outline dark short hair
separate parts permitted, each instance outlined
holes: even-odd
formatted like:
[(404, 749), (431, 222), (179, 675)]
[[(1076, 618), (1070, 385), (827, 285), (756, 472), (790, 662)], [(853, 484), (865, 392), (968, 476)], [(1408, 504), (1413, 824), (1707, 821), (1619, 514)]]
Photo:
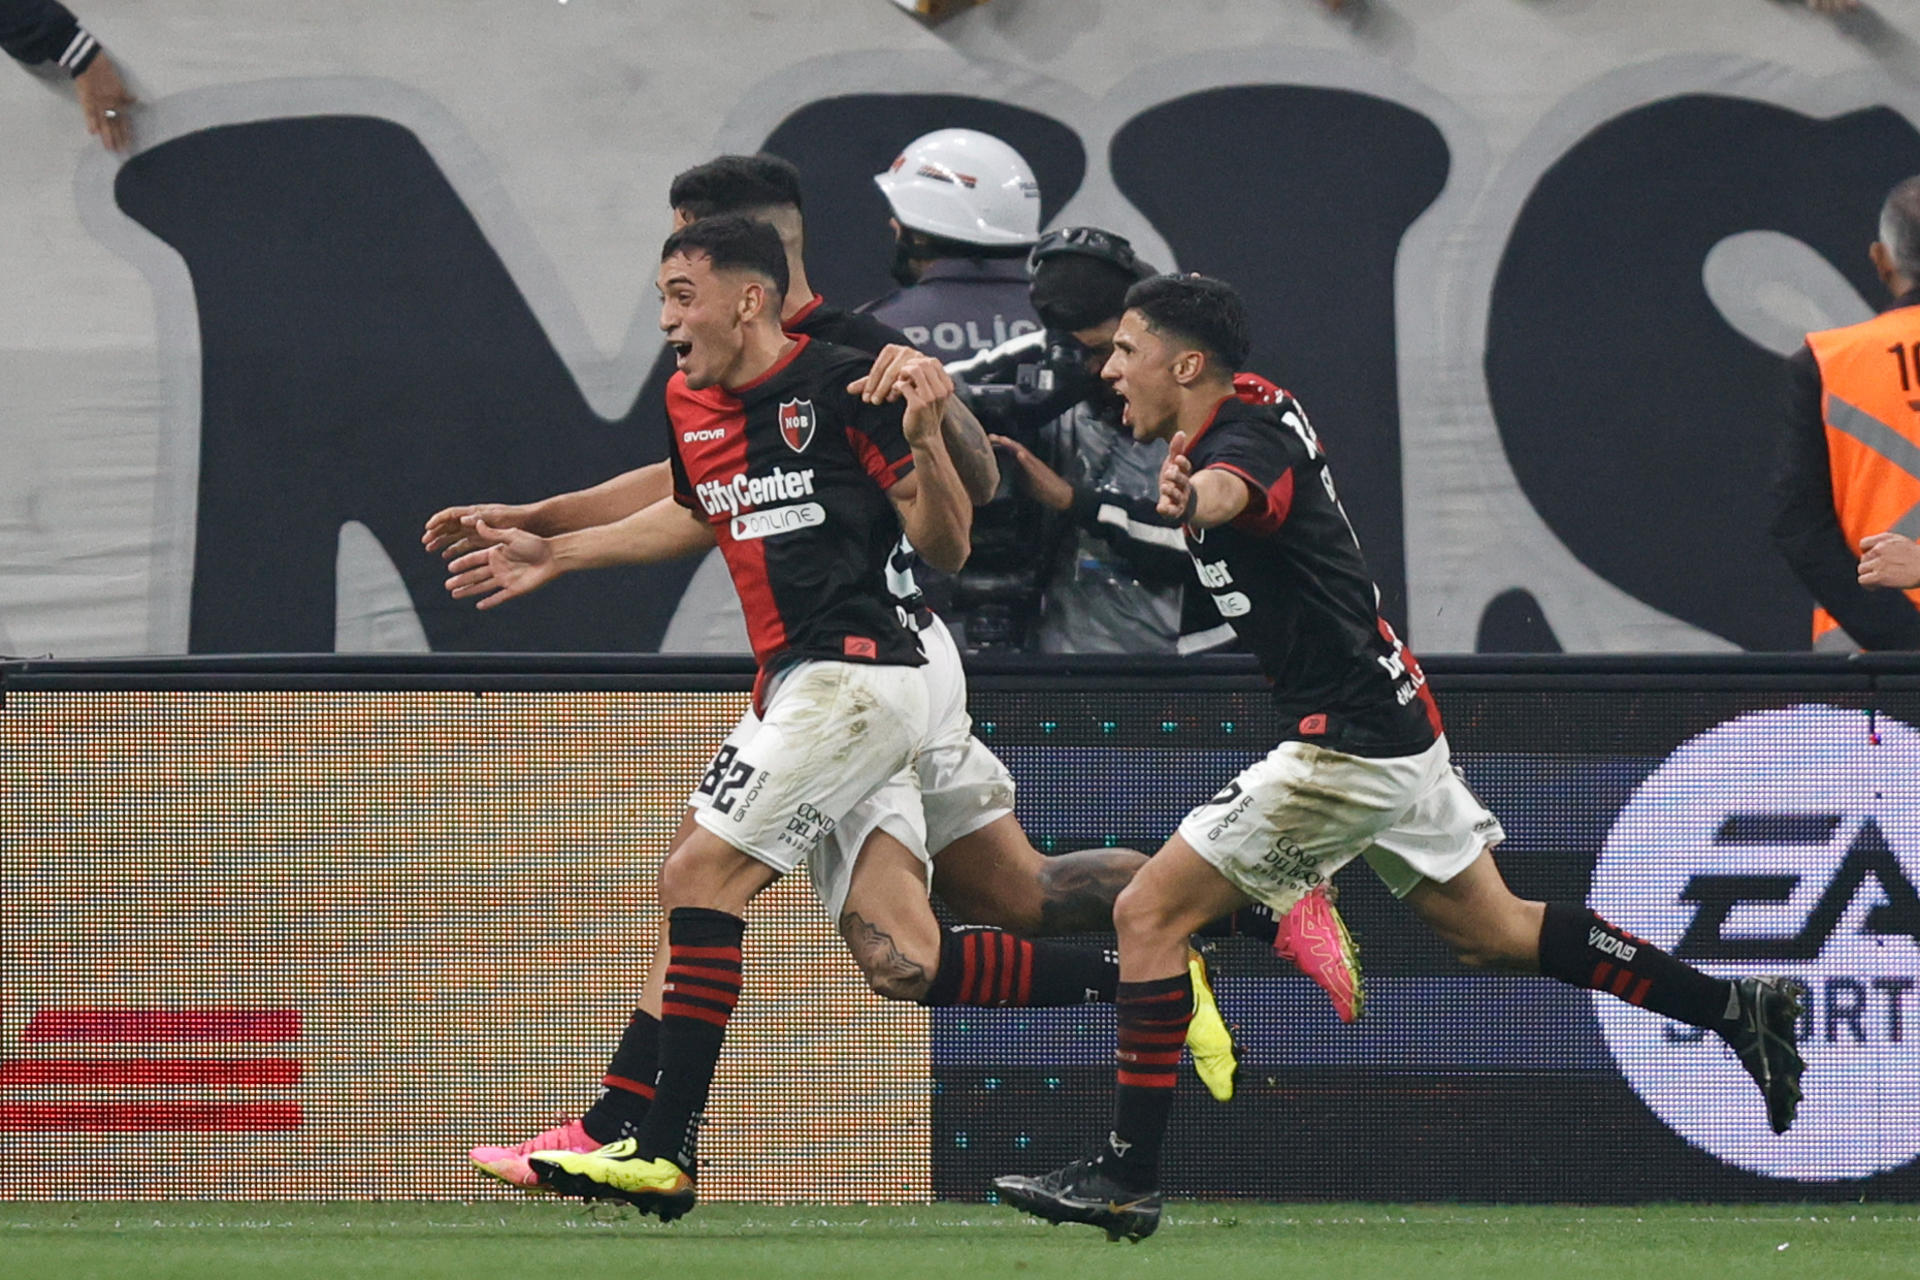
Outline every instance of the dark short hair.
[(1882, 207), (1879, 224), (1879, 238), (1887, 248), (1897, 269), (1910, 278), (1920, 278), (1920, 176), (1902, 181), (1889, 192)]
[(1033, 268), (1029, 301), (1045, 327), (1055, 330), (1077, 331), (1092, 328), (1118, 318), (1124, 312), (1126, 296), (1139, 277), (1108, 261), (1080, 254), (1060, 254), (1040, 260)]
[(696, 220), (668, 237), (661, 250), (661, 262), (677, 254), (706, 254), (715, 270), (745, 270), (761, 275), (775, 287), (776, 303), (783, 301), (789, 286), (788, 262), (779, 235), (770, 224), (742, 215), (730, 214)]
[(1245, 306), (1236, 291), (1223, 281), (1200, 275), (1163, 274), (1138, 282), (1126, 293), (1125, 308), (1139, 311), (1155, 333), (1169, 333), (1206, 351), (1228, 375), (1242, 370), (1250, 352), (1250, 331)]
[(798, 167), (783, 158), (763, 153), (752, 155), (724, 155), (680, 173), (671, 181), (669, 207), (683, 211), (696, 220), (776, 206), (803, 208)]

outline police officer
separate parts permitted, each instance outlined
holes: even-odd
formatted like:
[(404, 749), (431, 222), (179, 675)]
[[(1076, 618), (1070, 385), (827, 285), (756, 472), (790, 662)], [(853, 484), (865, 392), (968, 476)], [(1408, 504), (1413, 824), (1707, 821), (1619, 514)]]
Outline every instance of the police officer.
[[(979, 577), (1029, 569), (1037, 615), (1025, 617), (1011, 646), (1051, 653), (1173, 653), (1180, 630), (1183, 585), (1191, 570), (1180, 531), (1155, 512), (1165, 441), (1136, 441), (1122, 423), (1123, 403), (1097, 375), (1111, 353), (1111, 341), (1130, 286), (1153, 273), (1123, 237), (1091, 226), (1049, 231), (1030, 253), (1031, 300), (1046, 329), (1009, 342), (973, 360), (951, 364), (999, 449), (1010, 456), (1020, 495), (1004, 520), (993, 503), (976, 513), (975, 559), (958, 577), (956, 602), (984, 604)], [(1012, 413), (994, 411), (992, 388), (1023, 380), (1035, 389)], [(996, 563), (995, 531), (1004, 523), (1021, 530), (1004, 565)], [(1049, 418), (1035, 430), (1026, 430), (1021, 412), (1036, 403)], [(1043, 531), (1027, 532), (1034, 511), (1042, 512)]]
[(1869, 537), (1890, 532), (1910, 538), (1920, 531), (1920, 176), (1898, 184), (1885, 200), (1870, 257), (1894, 302), (1882, 315), (1860, 324), (1809, 334), (1805, 346), (1789, 360), (1789, 411), (1775, 479), (1776, 514), (1771, 527), (1775, 544), (1817, 600), (1811, 634), (1815, 650), (1920, 649), (1920, 590), (1893, 590), (1862, 584), (1858, 558)]
[(1040, 327), (1027, 298), (1026, 256), (1039, 234), (1040, 198), (1031, 168), (1013, 147), (983, 132), (945, 128), (913, 140), (875, 181), (889, 202), (896, 239), (891, 274), (904, 287), (860, 309), (906, 334), (915, 346), (946, 361), (967, 357)]

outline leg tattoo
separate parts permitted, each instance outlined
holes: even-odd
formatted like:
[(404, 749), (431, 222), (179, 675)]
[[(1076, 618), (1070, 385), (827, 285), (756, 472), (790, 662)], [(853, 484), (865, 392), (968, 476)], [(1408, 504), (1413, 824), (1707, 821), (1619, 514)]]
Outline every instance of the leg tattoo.
[(854, 912), (845, 912), (839, 920), (839, 931), (873, 991), (886, 998), (898, 1000), (915, 1000), (925, 994), (932, 979), (924, 968), (899, 950), (892, 936)]
[(1122, 849), (1094, 849), (1046, 858), (1040, 874), (1043, 889), (1039, 935), (1113, 931), (1113, 903), (1147, 859), (1137, 851)]

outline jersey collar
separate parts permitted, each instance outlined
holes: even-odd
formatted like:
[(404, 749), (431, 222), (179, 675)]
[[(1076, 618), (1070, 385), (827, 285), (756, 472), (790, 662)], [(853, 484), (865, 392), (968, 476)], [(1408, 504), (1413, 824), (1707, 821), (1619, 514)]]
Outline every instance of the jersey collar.
[(1213, 407), (1206, 422), (1198, 429), (1187, 443), (1189, 454), (1192, 449), (1214, 424), (1219, 419), (1222, 409), (1231, 403), (1241, 403), (1236, 394), (1230, 393), (1221, 398)]
[(816, 292), (808, 303), (781, 324), (784, 331), (794, 333), (817, 311), (825, 304), (826, 300), (823, 295)]
[(736, 399), (741, 399), (767, 383), (790, 366), (811, 341), (809, 335), (789, 335), (793, 343), (792, 347), (764, 372), (747, 383), (732, 389), (723, 389)]

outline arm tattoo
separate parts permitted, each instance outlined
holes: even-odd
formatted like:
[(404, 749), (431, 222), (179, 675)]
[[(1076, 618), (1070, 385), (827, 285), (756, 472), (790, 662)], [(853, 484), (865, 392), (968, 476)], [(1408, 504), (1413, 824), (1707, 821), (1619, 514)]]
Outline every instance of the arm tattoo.
[(951, 398), (942, 417), (942, 434), (949, 454), (971, 501), (977, 506), (991, 500), (999, 485), (999, 472), (993, 449), (982, 426), (970, 410), (956, 398)]
[(931, 977), (922, 966), (900, 952), (891, 936), (855, 912), (846, 912), (840, 917), (838, 928), (851, 953), (875, 992), (891, 999), (912, 1000), (924, 995), (931, 982)]

